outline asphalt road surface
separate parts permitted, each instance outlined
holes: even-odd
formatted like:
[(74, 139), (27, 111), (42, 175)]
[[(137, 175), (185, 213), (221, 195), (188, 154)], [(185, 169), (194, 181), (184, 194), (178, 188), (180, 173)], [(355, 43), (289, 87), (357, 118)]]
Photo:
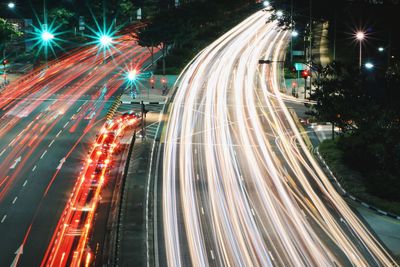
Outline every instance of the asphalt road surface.
[(0, 266), (39, 266), (46, 264), (43, 260), (62, 213), (71, 194), (72, 189), (78, 177), (90, 147), (103, 124), (105, 115), (124, 86), (126, 72), (133, 68), (139, 69), (149, 57), (147, 49), (138, 47), (132, 37), (124, 36), (114, 42), (104, 55), (98, 52), (98, 47), (92, 46), (75, 52), (55, 62), (50, 62), (48, 67), (27, 75), (10, 84), (0, 95), (0, 262)]
[[(392, 258), (352, 211), (331, 184), (309, 151), (300, 134), (279, 90), (283, 79), (281, 63), (291, 34), (280, 30), (275, 22), (265, 23), (270, 13), (259, 11), (202, 51), (180, 77), (180, 84), (172, 105), (164, 143), (162, 199), (162, 212), (166, 262), (159, 262), (160, 266), (291, 266), (391, 266), (395, 264)], [(258, 59), (271, 59), (273, 63), (259, 66)]]

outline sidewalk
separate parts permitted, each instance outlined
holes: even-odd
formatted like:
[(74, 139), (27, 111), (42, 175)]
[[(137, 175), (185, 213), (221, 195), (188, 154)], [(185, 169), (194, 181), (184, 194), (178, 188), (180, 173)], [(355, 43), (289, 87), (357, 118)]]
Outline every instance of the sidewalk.
[(151, 103), (165, 103), (168, 95), (169, 95), (170, 91), (173, 87), (177, 77), (176, 75), (167, 75), (163, 76), (159, 75), (154, 75), (154, 85), (150, 84), (150, 79), (145, 79), (138, 82), (136, 86), (137, 88), (137, 94), (136, 98), (132, 97), (130, 88), (125, 88), (124, 93), (121, 98), (122, 104), (139, 103), (142, 101), (146, 104)]
[[(156, 164), (152, 159), (154, 159), (153, 149), (159, 147), (155, 145), (157, 141), (155, 135), (160, 134), (156, 131), (163, 129), (158, 127), (158, 121), (162, 108), (173, 92), (173, 86), (178, 76), (172, 75), (154, 76), (155, 80), (154, 89), (151, 89), (150, 79), (141, 81), (137, 88), (143, 93), (134, 99), (128, 93), (121, 96), (122, 103), (119, 110), (123, 113), (130, 109), (139, 111), (141, 107), (137, 104), (143, 101), (146, 105), (146, 109), (148, 110), (146, 131), (150, 131), (153, 124), (156, 127), (153, 139), (149, 136), (145, 141), (138, 136), (132, 150), (132, 156), (127, 160), (128, 168), (124, 188), (121, 206), (121, 213), (119, 229), (118, 254), (117, 266), (148, 266), (147, 260), (152, 260), (147, 254), (150, 240), (148, 240), (147, 231), (149, 231), (149, 236), (153, 235), (153, 231), (152, 220), (154, 215), (151, 208), (153, 204), (147, 203), (154, 197), (152, 192), (153, 184), (154, 168)], [(167, 95), (163, 95), (162, 89), (163, 85), (161, 79), (167, 79)]]

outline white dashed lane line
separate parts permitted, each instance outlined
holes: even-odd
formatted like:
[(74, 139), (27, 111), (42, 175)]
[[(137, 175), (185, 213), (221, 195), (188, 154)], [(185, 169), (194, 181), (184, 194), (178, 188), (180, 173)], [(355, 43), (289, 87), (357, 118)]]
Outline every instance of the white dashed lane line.
[(4, 215), (1, 221), (1, 223), (4, 223), (5, 219), (6, 219), (7, 215)]
[(17, 202), (18, 197), (15, 197), (13, 201), (12, 200), (12, 204), (15, 204), (16, 200)]
[(37, 166), (36, 164), (32, 169), (32, 173), (33, 172), (36, 170)]
[(50, 144), (47, 146), (49, 147), (53, 146), (52, 145), (55, 141), (56, 140), (52, 140)]
[(40, 159), (42, 159), (44, 157), (47, 152), (47, 150), (45, 150), (41, 156)]

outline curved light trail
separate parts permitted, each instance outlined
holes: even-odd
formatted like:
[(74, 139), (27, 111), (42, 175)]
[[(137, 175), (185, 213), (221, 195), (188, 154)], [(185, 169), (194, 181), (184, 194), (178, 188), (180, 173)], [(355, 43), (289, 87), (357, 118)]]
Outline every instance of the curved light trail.
[(259, 66), (258, 60), (264, 58), (282, 61), (290, 33), (280, 30), (275, 23), (265, 23), (268, 12), (260, 12), (253, 15), (203, 50), (185, 70), (179, 79), (179, 88), (174, 99), (166, 132), (163, 169), (163, 225), (167, 266), (377, 266), (396, 266), (392, 258), (351, 210), (329, 181), (307, 148), (284, 102), (280, 91), (282, 70), (279, 63)]

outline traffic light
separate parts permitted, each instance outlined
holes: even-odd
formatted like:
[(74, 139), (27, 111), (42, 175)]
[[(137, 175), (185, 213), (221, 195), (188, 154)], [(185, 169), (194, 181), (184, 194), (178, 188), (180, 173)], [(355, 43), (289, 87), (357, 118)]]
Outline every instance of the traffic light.
[(6, 60), (3, 60), (3, 65), (7, 65), (8, 64), (8, 60), (4, 59)]
[(162, 84), (166, 84), (167, 82), (166, 78), (162, 78), (161, 81)]
[(306, 79), (311, 76), (310, 71), (308, 70), (304, 70), (301, 72), (301, 76), (305, 79)]

